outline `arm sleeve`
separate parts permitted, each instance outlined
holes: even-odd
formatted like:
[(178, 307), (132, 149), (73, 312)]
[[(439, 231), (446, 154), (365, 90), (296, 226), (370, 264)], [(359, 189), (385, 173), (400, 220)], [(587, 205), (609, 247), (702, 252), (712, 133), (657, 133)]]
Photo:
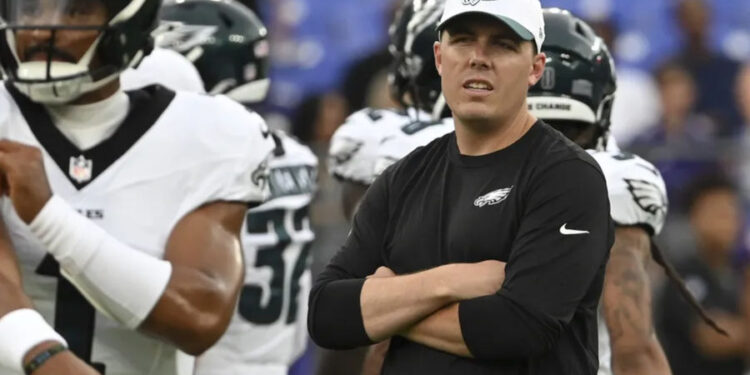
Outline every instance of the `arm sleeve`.
[(352, 228), (344, 245), (325, 268), (314, 283), (309, 300), (308, 329), (313, 340), (322, 347), (333, 349), (345, 349), (372, 344), (365, 330), (361, 312), (360, 295), (366, 276), (375, 272), (377, 268), (384, 264), (382, 253), (388, 214), (387, 173), (374, 182), (367, 192), (354, 218)]
[(574, 315), (587, 302), (595, 313), (601, 289), (605, 264), (613, 239), (613, 227), (609, 214), (609, 206), (604, 178), (596, 168), (581, 160), (572, 160), (560, 163), (546, 170), (530, 184), (521, 221), (506, 268), (506, 278), (502, 288), (497, 294), (461, 302), (459, 308), (459, 319), (465, 343), (475, 357), (482, 359), (516, 359), (537, 356), (550, 350)]

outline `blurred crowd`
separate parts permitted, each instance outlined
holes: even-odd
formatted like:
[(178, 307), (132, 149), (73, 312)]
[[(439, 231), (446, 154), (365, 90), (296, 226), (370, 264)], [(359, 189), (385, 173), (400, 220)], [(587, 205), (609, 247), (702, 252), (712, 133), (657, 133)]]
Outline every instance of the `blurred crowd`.
[[(588, 20), (614, 52), (618, 73), (618, 87), (613, 117), (613, 133), (620, 147), (650, 161), (659, 169), (667, 185), (670, 207), (667, 225), (657, 242), (685, 278), (688, 288), (722, 327), (734, 333), (729, 339), (715, 333), (684, 312), (689, 310), (674, 287), (666, 284), (658, 269), (654, 268), (657, 330), (676, 374), (743, 374), (750, 339), (736, 333), (748, 331), (740, 314), (743, 301), (743, 271), (750, 259), (750, 228), (745, 221), (750, 193), (750, 13), (750, 1), (715, 0), (541, 0), (544, 7), (563, 7)], [(311, 146), (322, 160), (326, 160), (327, 141), (348, 114), (364, 107), (391, 107), (386, 77), (391, 58), (387, 50), (389, 24), (400, 2), (379, 0), (279, 0), (266, 2), (247, 0), (264, 18), (270, 29), (274, 72), (271, 93), (264, 107), (269, 124), (286, 129)], [(322, 169), (321, 191), (312, 214), (319, 238), (314, 248), (315, 264), (325, 264), (349, 228), (341, 212), (338, 187)]]

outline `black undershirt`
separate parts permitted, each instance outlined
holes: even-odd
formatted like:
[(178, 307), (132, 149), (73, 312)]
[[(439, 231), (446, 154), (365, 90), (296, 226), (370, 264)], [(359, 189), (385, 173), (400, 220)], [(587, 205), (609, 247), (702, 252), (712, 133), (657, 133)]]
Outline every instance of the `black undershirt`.
[(315, 282), (310, 300), (309, 327), (312, 337), (323, 346), (342, 349), (370, 344), (363, 325), (360, 308), (360, 294), (364, 278), (383, 264), (398, 274), (418, 272), (449, 263), (476, 262), (492, 259), (507, 262), (505, 283), (497, 294), (460, 302), (459, 319), (464, 340), (475, 359), (464, 358), (443, 352), (397, 337), (392, 340), (382, 374), (596, 374), (598, 366), (596, 313), (614, 230), (610, 215), (605, 179), (595, 161), (584, 151), (544, 123), (538, 121), (521, 139), (505, 149), (482, 156), (463, 156), (458, 150), (453, 132), (412, 153), (383, 173), (369, 189), (354, 220), (352, 231), (343, 247)]

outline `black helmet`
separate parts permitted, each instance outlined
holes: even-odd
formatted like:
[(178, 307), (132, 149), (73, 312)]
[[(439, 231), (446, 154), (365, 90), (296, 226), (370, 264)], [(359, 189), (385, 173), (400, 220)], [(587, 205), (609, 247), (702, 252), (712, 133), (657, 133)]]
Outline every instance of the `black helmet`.
[[(394, 57), (394, 65), (390, 75), (391, 91), (393, 98), (404, 106), (412, 106), (432, 113), (440, 117), (445, 104), (442, 94), (440, 77), (435, 66), (433, 46), (438, 39), (436, 28), (443, 11), (445, 0), (407, 0), (402, 6), (389, 30), (391, 41), (388, 49)], [(407, 93), (412, 103), (407, 103)]]
[(242, 103), (255, 103), (265, 99), (270, 84), (269, 75), (269, 45), (267, 39), (267, 29), (259, 18), (250, 9), (235, 0), (182, 0), (166, 2), (162, 10), (162, 20), (168, 23), (167, 31), (157, 35), (157, 43), (160, 47), (169, 48), (181, 53), (195, 65), (201, 76), (207, 92), (211, 94), (224, 94)]
[[(544, 73), (539, 82), (529, 90), (528, 105), (532, 114), (553, 126), (585, 148), (593, 148), (599, 145), (605, 145), (611, 122), (612, 106), (616, 89), (616, 80), (614, 62), (607, 46), (588, 24), (565, 10), (550, 8), (543, 11), (547, 38), (543, 42), (542, 51), (548, 56)], [(581, 134), (593, 134), (585, 140), (579, 139)]]
[[(67, 103), (116, 79), (123, 70), (137, 65), (153, 48), (152, 30), (156, 27), (161, 0), (0, 0), (0, 29), (5, 37), (0, 39), (0, 62), (6, 79), (32, 100), (44, 103)], [(55, 44), (55, 34), (64, 30), (96, 31), (101, 33), (78, 61), (52, 61), (54, 55), (58, 56), (62, 53)], [(38, 49), (47, 55), (46, 61), (21, 61), (16, 46), (16, 34), (24, 30), (48, 30), (50, 34), (49, 41), (29, 48)], [(85, 10), (94, 9), (103, 3), (107, 18), (100, 21), (88, 22)], [(38, 12), (45, 12), (49, 22), (40, 17)], [(77, 20), (64, 23), (60, 19)]]

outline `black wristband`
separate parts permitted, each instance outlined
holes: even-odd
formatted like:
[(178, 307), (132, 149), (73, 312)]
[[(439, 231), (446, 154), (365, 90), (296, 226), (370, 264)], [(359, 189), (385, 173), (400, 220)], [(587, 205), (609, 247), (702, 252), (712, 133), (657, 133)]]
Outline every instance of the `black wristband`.
[(38, 354), (30, 361), (24, 367), (24, 371), (26, 375), (30, 375), (36, 370), (40, 368), (43, 364), (56, 355), (69, 349), (62, 344), (58, 344)]

